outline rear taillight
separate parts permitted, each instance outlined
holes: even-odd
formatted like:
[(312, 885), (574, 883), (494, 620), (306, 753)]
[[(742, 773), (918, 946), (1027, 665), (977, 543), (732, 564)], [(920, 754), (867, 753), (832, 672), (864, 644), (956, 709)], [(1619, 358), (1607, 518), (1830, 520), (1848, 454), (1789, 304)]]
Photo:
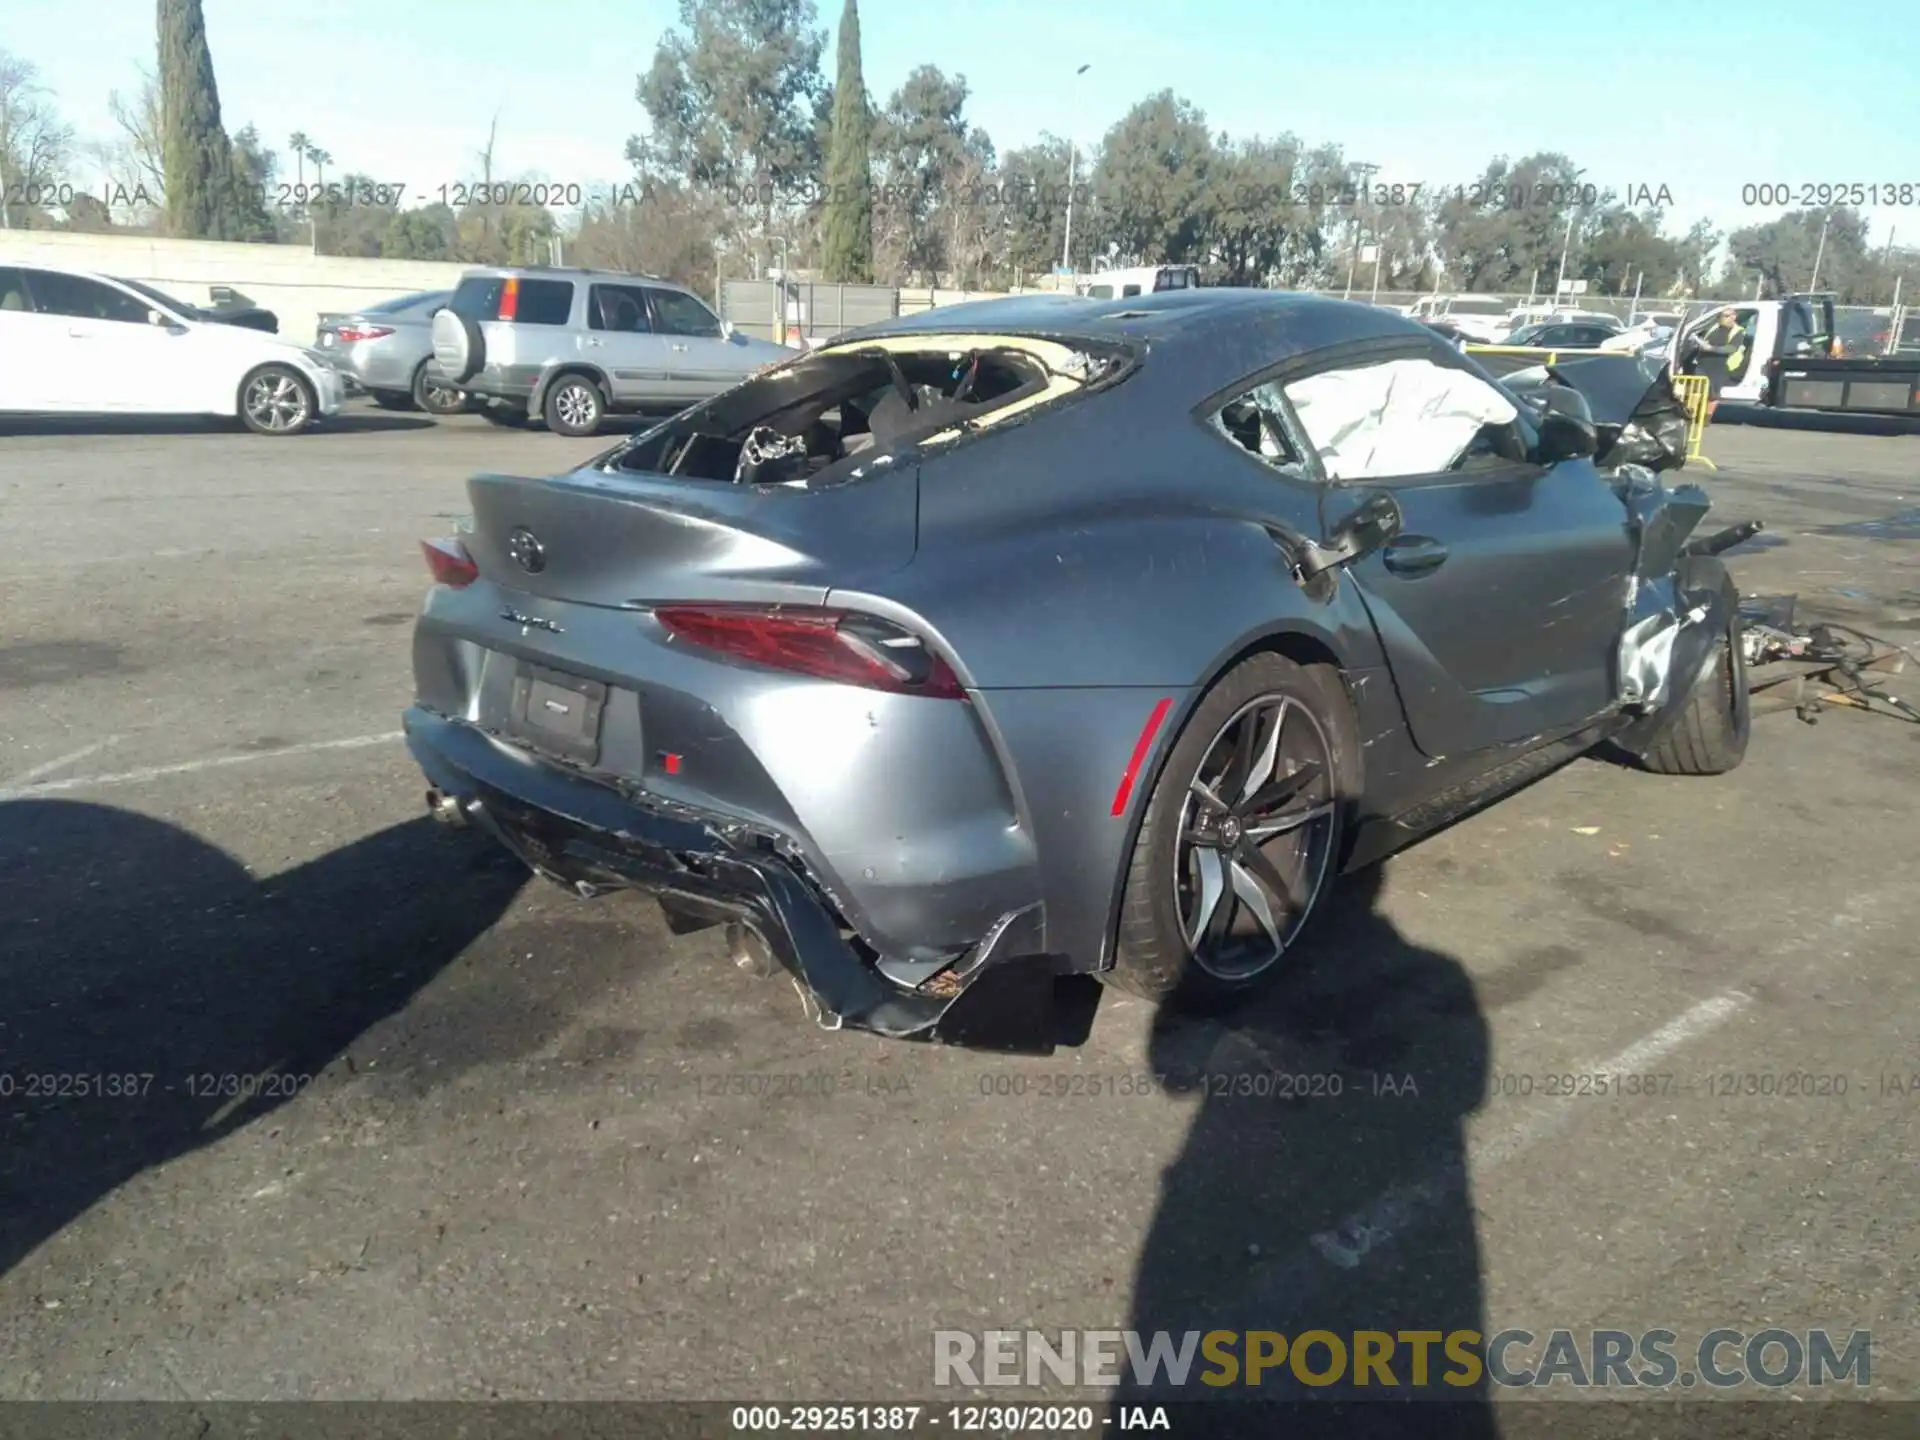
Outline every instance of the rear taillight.
[(735, 605), (674, 605), (655, 608), (655, 617), (670, 636), (722, 655), (775, 669), (896, 693), (932, 698), (965, 699), (965, 691), (949, 665), (914, 635), (889, 621), (839, 610)]
[(428, 567), (436, 583), (461, 589), (478, 579), (478, 567), (462, 542), (455, 537), (420, 541)]
[(517, 278), (508, 277), (504, 282), (498, 310), (497, 318), (502, 321), (514, 321), (517, 311), (518, 285)]
[(337, 330), (340, 341), (350, 343), (379, 339), (395, 333), (393, 327), (375, 326), (343, 326)]

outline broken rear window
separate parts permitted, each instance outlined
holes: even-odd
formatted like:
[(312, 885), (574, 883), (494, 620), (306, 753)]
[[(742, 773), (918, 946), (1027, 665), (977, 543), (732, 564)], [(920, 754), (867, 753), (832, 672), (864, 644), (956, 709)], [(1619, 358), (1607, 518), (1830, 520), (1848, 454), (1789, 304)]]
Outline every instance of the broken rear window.
[(1129, 366), (1128, 352), (1111, 346), (1098, 352), (1025, 336), (896, 337), (832, 347), (762, 374), (638, 438), (610, 460), (616, 469), (749, 484), (814, 485), (859, 477), (866, 465), (908, 447), (940, 445), (1118, 377)]

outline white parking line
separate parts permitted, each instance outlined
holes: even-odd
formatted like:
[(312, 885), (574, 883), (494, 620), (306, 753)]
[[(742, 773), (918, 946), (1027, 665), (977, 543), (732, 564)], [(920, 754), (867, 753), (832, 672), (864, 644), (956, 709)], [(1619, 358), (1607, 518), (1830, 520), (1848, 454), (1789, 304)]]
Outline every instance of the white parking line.
[(110, 774), (74, 777), (0, 789), (0, 800), (24, 799), (72, 790), (135, 783), (295, 755), (362, 748), (394, 742), (405, 738), (401, 730), (340, 739), (297, 744), (276, 749), (208, 757), (169, 765), (149, 767)]
[[(1356, 1268), (1368, 1252), (1388, 1242), (1439, 1201), (1457, 1192), (1469, 1163), (1474, 1174), (1484, 1173), (1529, 1149), (1576, 1119), (1576, 1107), (1563, 1103), (1539, 1110), (1530, 1121), (1476, 1148), (1468, 1160), (1445, 1166), (1410, 1185), (1393, 1187), (1337, 1227), (1311, 1236), (1312, 1245), (1326, 1261), (1342, 1269)], [(1754, 1002), (1749, 994), (1730, 990), (1702, 1001), (1607, 1060), (1571, 1068), (1575, 1074), (1624, 1075), (1642, 1073), (1645, 1067), (1689, 1041), (1709, 1033)]]
[[(1537, 1110), (1531, 1120), (1410, 1182), (1393, 1185), (1335, 1227), (1312, 1235), (1308, 1244), (1267, 1274), (1243, 1297), (1249, 1316), (1299, 1313), (1339, 1274), (1356, 1270), (1369, 1255), (1464, 1194), (1470, 1177), (1480, 1177), (1573, 1123), (1582, 1111), (1572, 1104)], [(1712, 1032), (1754, 1003), (1751, 995), (1735, 989), (1705, 999), (1606, 1060), (1569, 1068), (1576, 1073), (1635, 1073), (1684, 1044)]]
[(38, 765), (13, 778), (9, 788), (23, 788), (42, 778), (92, 755), (118, 742), (123, 736), (113, 735), (107, 738)]

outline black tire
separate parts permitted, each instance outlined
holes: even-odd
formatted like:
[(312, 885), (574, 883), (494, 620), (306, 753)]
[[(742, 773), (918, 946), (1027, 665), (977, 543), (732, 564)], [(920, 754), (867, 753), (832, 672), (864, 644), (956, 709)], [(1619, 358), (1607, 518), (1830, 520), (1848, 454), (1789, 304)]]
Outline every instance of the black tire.
[(606, 397), (598, 383), (589, 375), (569, 372), (556, 378), (549, 384), (543, 403), (543, 413), (548, 429), (556, 434), (575, 438), (591, 436), (597, 433), (605, 417), (607, 406)]
[(424, 361), (415, 369), (410, 396), (412, 406), (432, 415), (442, 417), (463, 413), (469, 406), (465, 393), (436, 374), (430, 374), (430, 361)]
[(523, 409), (503, 405), (489, 404), (479, 407), (479, 413), (488, 423), (504, 428), (525, 428), (531, 419)]
[(416, 408), (414, 400), (408, 394), (389, 391), (372, 391), (369, 396), (377, 407), (390, 411), (408, 411)]
[(240, 420), (250, 430), (258, 434), (278, 436), (299, 434), (311, 427), (317, 414), (317, 398), (312, 385), (300, 371), (288, 365), (274, 363), (257, 367), (244, 378), (239, 389), (237, 410)]
[(1750, 737), (1751, 711), (1737, 593), (1730, 578), (1723, 581), (1722, 596), (1730, 618), (1708, 662), (1674, 716), (1639, 755), (1641, 767), (1656, 774), (1697, 776), (1725, 774), (1736, 768), (1744, 758)]
[[(1339, 866), (1348, 809), (1358, 781), (1357, 726), (1338, 670), (1326, 665), (1303, 666), (1271, 653), (1250, 656), (1221, 678), (1196, 707), (1170, 752), (1143, 816), (1125, 883), (1114, 966), (1099, 977), (1107, 984), (1144, 998), (1204, 1008), (1237, 1000), (1292, 970), (1285, 957), (1328, 891)], [(1236, 723), (1258, 728), (1263, 706), (1280, 718), (1277, 758), (1305, 768), (1308, 751), (1318, 752), (1318, 780), (1280, 808), (1287, 813), (1324, 810), (1321, 817), (1275, 837), (1261, 847), (1270, 871), (1287, 882), (1287, 914), (1269, 927), (1245, 936), (1222, 935), (1219, 950), (1211, 944), (1211, 927), (1198, 925), (1199, 945), (1189, 943), (1186, 897), (1199, 886), (1197, 850), (1213, 849), (1213, 870), (1225, 883), (1209, 913), (1233, 929), (1241, 918), (1257, 919), (1255, 911), (1236, 897), (1232, 855), (1243, 855), (1250, 841), (1238, 824), (1218, 832), (1236, 844), (1234, 849), (1194, 846), (1183, 822), (1199, 823), (1194, 786), (1217, 754), (1228, 739)], [(1222, 962), (1228, 944), (1256, 951), (1271, 943), (1275, 954), (1261, 966), (1237, 973)], [(1247, 754), (1261, 746), (1248, 731)], [(1291, 861), (1276, 857), (1275, 850), (1295, 852)], [(1205, 906), (1203, 894), (1193, 900), (1196, 913)], [(1233, 800), (1214, 783), (1209, 792)], [(1299, 715), (1311, 717), (1312, 725), (1300, 728)], [(1256, 800), (1274, 781), (1255, 789)]]

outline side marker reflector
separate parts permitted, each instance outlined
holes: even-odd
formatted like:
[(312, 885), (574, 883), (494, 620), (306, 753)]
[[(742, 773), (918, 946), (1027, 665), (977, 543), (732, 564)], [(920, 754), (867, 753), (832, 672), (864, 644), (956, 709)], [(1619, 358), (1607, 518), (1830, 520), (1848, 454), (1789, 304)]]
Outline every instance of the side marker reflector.
[(1121, 817), (1125, 812), (1140, 771), (1152, 749), (1153, 743), (1173, 704), (1171, 696), (1159, 700), (1142, 728), (1128, 764), (1115, 793), (1111, 813), (1113, 817)]

